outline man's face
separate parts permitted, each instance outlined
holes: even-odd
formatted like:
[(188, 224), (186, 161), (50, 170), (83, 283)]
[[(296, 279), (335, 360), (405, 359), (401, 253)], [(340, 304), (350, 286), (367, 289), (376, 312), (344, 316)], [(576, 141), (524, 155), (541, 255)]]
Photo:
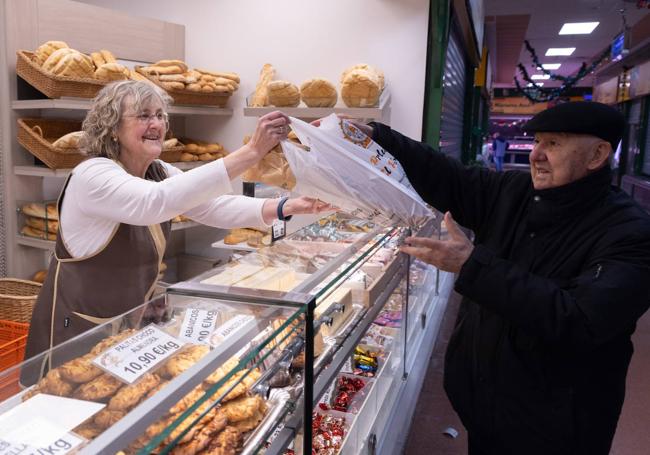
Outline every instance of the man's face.
[(533, 185), (536, 190), (540, 190), (562, 186), (584, 177), (590, 172), (588, 165), (591, 148), (601, 140), (592, 136), (563, 133), (536, 133), (534, 147), (529, 156)]

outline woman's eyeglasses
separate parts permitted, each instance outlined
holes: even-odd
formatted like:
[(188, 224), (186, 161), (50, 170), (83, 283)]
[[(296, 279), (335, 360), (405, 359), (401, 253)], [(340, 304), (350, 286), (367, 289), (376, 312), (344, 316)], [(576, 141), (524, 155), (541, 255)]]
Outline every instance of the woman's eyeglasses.
[(149, 125), (155, 121), (166, 124), (168, 123), (168, 114), (163, 112), (152, 113), (154, 114), (143, 113), (131, 115), (123, 115), (123, 117), (131, 117), (135, 118), (137, 122), (143, 125)]

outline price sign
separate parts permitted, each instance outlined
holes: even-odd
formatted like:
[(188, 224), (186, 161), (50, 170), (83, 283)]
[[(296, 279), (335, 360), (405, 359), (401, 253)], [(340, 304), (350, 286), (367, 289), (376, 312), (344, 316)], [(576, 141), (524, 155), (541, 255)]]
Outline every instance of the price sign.
[(23, 455), (66, 454), (72, 452), (85, 441), (81, 438), (68, 432), (63, 428), (44, 419), (36, 417), (22, 424), (0, 438), (0, 455)]
[(286, 236), (286, 221), (284, 221), (276, 219), (273, 223), (272, 226), (272, 242), (273, 242), (282, 238)]
[(152, 324), (142, 329), (122, 342), (112, 347), (93, 360), (94, 364), (127, 383), (131, 384), (163, 361), (179, 351), (185, 343), (165, 333)]
[(252, 315), (236, 315), (218, 328), (211, 335), (209, 339), (209, 344), (216, 347), (228, 337), (239, 330), (247, 324), (255, 319)]
[(208, 337), (214, 330), (218, 320), (219, 312), (215, 310), (205, 310), (193, 308), (187, 308), (180, 330), (180, 339), (195, 344), (208, 344)]

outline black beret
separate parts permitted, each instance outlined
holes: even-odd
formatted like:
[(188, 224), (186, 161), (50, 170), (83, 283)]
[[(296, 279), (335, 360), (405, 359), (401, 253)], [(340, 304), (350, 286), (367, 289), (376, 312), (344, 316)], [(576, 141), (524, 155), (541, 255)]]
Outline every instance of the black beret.
[(607, 105), (596, 102), (580, 101), (559, 104), (543, 111), (536, 115), (524, 125), (523, 129), (528, 132), (559, 132), (594, 135), (610, 143), (614, 151), (622, 137), (625, 126), (625, 118), (619, 111)]

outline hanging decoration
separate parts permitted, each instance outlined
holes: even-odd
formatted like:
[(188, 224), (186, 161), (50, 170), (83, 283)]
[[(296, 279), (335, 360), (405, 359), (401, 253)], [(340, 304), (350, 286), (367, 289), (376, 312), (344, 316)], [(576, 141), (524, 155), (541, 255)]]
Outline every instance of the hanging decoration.
[(526, 39), (525, 46), (533, 61), (533, 67), (542, 71), (542, 73), (549, 76), (551, 80), (562, 81), (561, 87), (548, 88), (544, 88), (531, 79), (524, 65), (520, 62), (517, 66), (524, 81), (530, 85), (526, 88), (522, 87), (518, 77), (514, 76), (514, 80), (517, 90), (533, 103), (544, 102), (551, 101), (560, 97), (564, 93), (571, 88), (580, 80), (589, 74), (602, 62), (610, 55), (610, 46), (597, 58), (588, 66), (584, 61), (576, 74), (572, 76), (564, 76), (556, 74), (544, 69), (534, 49)]

